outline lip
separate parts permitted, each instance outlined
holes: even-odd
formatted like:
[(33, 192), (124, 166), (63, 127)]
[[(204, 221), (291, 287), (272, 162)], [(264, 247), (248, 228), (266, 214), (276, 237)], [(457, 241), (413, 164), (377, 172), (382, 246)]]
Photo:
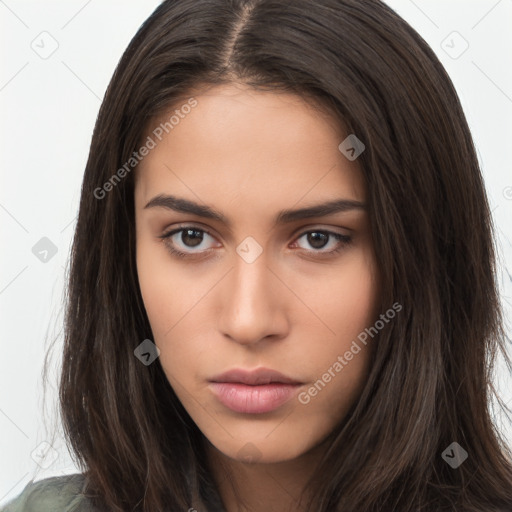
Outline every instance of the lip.
[(288, 401), (295, 395), (298, 388), (303, 384), (276, 371), (264, 368), (251, 371), (239, 369), (230, 370), (211, 379), (209, 387), (213, 393), (223, 405), (236, 412), (250, 414), (259, 414), (273, 411)]
[(235, 383), (244, 384), (254, 386), (274, 383), (291, 384), (302, 384), (302, 383), (286, 376), (277, 371), (266, 368), (259, 368), (254, 370), (236, 369), (232, 369), (210, 379), (212, 382)]

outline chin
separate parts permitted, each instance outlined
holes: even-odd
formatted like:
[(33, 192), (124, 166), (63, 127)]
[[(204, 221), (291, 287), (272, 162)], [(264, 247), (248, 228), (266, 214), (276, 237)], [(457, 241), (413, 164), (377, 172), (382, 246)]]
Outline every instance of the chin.
[(210, 442), (217, 450), (225, 456), (236, 461), (251, 464), (261, 463), (268, 464), (284, 462), (296, 459), (308, 451), (314, 446), (314, 442), (308, 442), (304, 439), (293, 440), (293, 436), (287, 435), (284, 430), (280, 435), (271, 434), (272, 440), (268, 437), (245, 435), (243, 439), (232, 439), (222, 442)]

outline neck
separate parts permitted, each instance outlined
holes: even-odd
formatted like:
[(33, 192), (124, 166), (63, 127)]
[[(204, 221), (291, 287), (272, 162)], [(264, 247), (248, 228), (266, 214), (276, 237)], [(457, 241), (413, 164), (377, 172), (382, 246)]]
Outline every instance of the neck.
[(303, 492), (308, 481), (312, 476), (319, 461), (325, 450), (324, 446), (320, 445), (297, 458), (287, 461), (267, 463), (263, 462), (245, 462), (229, 458), (208, 442), (207, 449), (209, 464), (222, 501), (227, 512), (300, 512), (306, 510), (306, 501), (308, 496)]

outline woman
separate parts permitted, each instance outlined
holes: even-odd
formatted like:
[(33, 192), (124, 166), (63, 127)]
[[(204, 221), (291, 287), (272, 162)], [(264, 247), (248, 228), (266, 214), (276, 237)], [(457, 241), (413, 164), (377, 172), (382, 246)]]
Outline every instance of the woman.
[(421, 37), (386, 5), (378, 1), (334, 0), (281, 2), (268, 0), (176, 0), (163, 2), (140, 29), (123, 56), (109, 86), (97, 120), (85, 174), (72, 255), (60, 400), (66, 435), (83, 473), (31, 483), (6, 510), (212, 511), (512, 511), (512, 455), (494, 427), (488, 409), (492, 388), (490, 376), (495, 351), (504, 348), (504, 333), (495, 281), (491, 218), (472, 139), (455, 90), (441, 64)]

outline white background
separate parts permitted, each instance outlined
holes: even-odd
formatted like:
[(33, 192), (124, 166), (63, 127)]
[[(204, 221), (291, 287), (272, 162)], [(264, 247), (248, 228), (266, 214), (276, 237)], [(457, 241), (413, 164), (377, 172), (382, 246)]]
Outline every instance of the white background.
[[(42, 1), (0, 0), (1, 67), (0, 72), (0, 156), (1, 160), (0, 219), (2, 245), (0, 283), (0, 504), (18, 495), (30, 479), (77, 472), (60, 437), (51, 439), (56, 400), (57, 372), (60, 363), (62, 308), (64, 277), (78, 204), (81, 183), (94, 123), (105, 90), (120, 56), (140, 25), (160, 2), (155, 0), (133, 1), (94, 0)], [(512, 0), (389, 0), (389, 4), (424, 37), (441, 59), (457, 88), (477, 146), (501, 247), (500, 281), (510, 326), (512, 295), (512, 176), (510, 171), (512, 144), (512, 31)], [(56, 340), (51, 366), (53, 370), (44, 408), (41, 372), (45, 353), (52, 340)], [(57, 254), (44, 264), (33, 254), (32, 248), (43, 237), (49, 238), (57, 248)], [(512, 407), (511, 378), (502, 366), (497, 380), (504, 400)], [(40, 33), (47, 31), (59, 46), (48, 59), (43, 59), (30, 47), (38, 44), (51, 49), (51, 37)], [(51, 442), (53, 447), (39, 467), (35, 460), (43, 442)], [(511, 427), (499, 427), (512, 440)], [(470, 47), (457, 58), (453, 59), (465, 46), (464, 39)]]

